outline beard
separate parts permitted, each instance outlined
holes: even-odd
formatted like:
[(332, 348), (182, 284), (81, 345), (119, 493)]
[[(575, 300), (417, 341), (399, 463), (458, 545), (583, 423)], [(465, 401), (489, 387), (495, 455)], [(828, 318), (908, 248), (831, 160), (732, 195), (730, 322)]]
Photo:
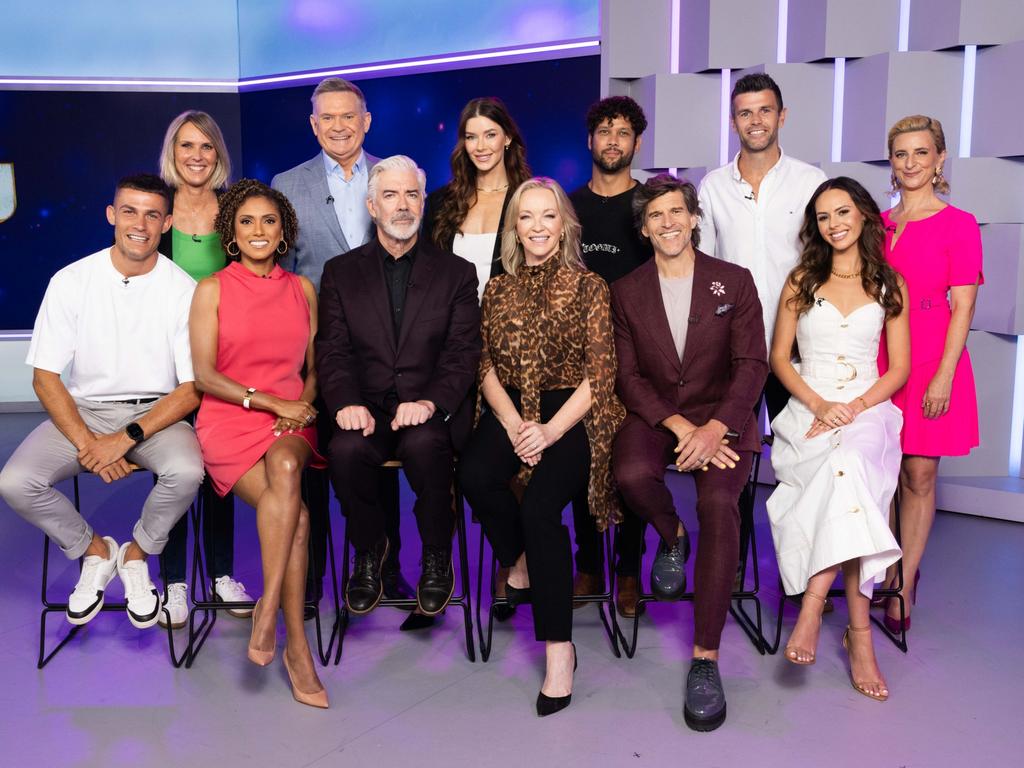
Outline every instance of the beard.
[(392, 218), (386, 221), (381, 220), (376, 222), (386, 235), (398, 241), (407, 241), (415, 237), (419, 230), (421, 218), (410, 215), (403, 216), (399, 215)]
[(624, 168), (630, 167), (634, 156), (634, 151), (627, 153), (623, 152), (617, 160), (612, 162), (606, 161), (600, 153), (592, 149), (592, 162), (604, 172), (609, 174), (618, 172)]

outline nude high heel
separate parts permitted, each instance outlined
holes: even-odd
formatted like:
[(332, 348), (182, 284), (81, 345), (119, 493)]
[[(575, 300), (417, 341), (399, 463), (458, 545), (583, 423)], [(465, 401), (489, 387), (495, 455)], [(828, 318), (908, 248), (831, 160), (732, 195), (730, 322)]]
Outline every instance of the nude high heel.
[(269, 665), (272, 661), (275, 655), (276, 649), (276, 633), (275, 631), (274, 645), (270, 651), (265, 651), (257, 649), (252, 645), (252, 637), (255, 635), (257, 615), (259, 612), (260, 604), (262, 597), (256, 603), (252, 615), (252, 631), (247, 651), (247, 655), (249, 660), (258, 665), (264, 667)]
[[(792, 642), (786, 644), (784, 651), (785, 658), (792, 663), (799, 665), (813, 665), (816, 660), (816, 649), (806, 649), (793, 645)], [(809, 591), (804, 591), (804, 601), (809, 597), (820, 602), (823, 611), (826, 601), (825, 597), (816, 594)], [(822, 619), (820, 612), (819, 614), (819, 633)]]
[(312, 707), (326, 709), (329, 707), (328, 695), (325, 688), (321, 687), (319, 691), (309, 693), (302, 691), (296, 686), (288, 660), (286, 651), (282, 656), (284, 665), (289, 678), (292, 690), (293, 698), (298, 702)]
[[(850, 680), (853, 687), (856, 691), (875, 701), (883, 702), (887, 700), (889, 696), (887, 685), (883, 679), (864, 681), (858, 681), (853, 676), (851, 660)], [(848, 625), (843, 637), (842, 644), (849, 657), (850, 654), (850, 633), (870, 633), (870, 625), (865, 627), (857, 628)], [(878, 687), (876, 691), (869, 686)]]

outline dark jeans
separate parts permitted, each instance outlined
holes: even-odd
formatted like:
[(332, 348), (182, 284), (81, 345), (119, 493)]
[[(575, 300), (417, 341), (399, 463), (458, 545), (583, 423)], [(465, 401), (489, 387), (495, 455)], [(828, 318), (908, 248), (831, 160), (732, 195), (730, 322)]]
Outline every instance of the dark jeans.
[[(207, 573), (210, 579), (233, 574), (234, 536), (234, 497), (231, 493), (221, 498), (213, 489), (208, 475), (203, 481), (201, 488), (203, 507), (203, 525), (202, 534)], [(187, 581), (187, 537), (189, 516), (186, 512), (172, 528), (163, 552), (161, 577), (165, 585)]]
[[(694, 578), (694, 604), (695, 644), (707, 650), (717, 650), (728, 610), (739, 553), (739, 498), (749, 476), (753, 453), (743, 451), (735, 468), (723, 470), (711, 465), (707, 471), (690, 472), (696, 485), (699, 532)], [(673, 461), (676, 438), (667, 430), (654, 428), (630, 413), (617, 434), (613, 448), (613, 472), (620, 491), (630, 508), (656, 528), (662, 540), (671, 546), (677, 543), (678, 519), (671, 494), (665, 482), (666, 466)]]
[(377, 425), (374, 433), (365, 438), (359, 430), (336, 430), (330, 442), (330, 469), (332, 482), (347, 519), (349, 537), (356, 550), (368, 550), (386, 534), (390, 537), (386, 517), (390, 500), (380, 494), (382, 485), (394, 485), (394, 474), (381, 469), (380, 465), (391, 458), (401, 459), (406, 477), (416, 497), (414, 512), (424, 546), (450, 547), (454, 523), (452, 490), (453, 468), (453, 453), (448, 426), (438, 413), (422, 425), (392, 431), (390, 427), (391, 415), (372, 405), (367, 405)]
[[(509, 486), (521, 466), (504, 429), (490, 411), (485, 411), (460, 460), (460, 481), (465, 495), (480, 522), (499, 562), (506, 567), (511, 567), (525, 550), (532, 597), (535, 636), (538, 641), (569, 641), (572, 629), (572, 559), (568, 531), (561, 521), (562, 510), (573, 498), (586, 489), (589, 475), (590, 449), (584, 425), (579, 422), (556, 443), (544, 450), (542, 458), (534, 470), (519, 502)], [(558, 390), (541, 393), (541, 421), (549, 421), (571, 395), (573, 390)], [(509, 394), (518, 409), (520, 405), (519, 393), (510, 389)]]

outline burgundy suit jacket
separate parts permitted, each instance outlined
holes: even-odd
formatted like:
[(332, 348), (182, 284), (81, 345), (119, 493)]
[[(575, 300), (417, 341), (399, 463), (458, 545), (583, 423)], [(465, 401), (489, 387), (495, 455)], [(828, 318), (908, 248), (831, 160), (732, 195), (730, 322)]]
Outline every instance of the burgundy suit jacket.
[(455, 414), (463, 404), (475, 379), (481, 351), (480, 320), (475, 267), (454, 254), (439, 250), (421, 238), (418, 242), (397, 343), (394, 334), (389, 295), (383, 272), (383, 249), (375, 238), (362, 246), (328, 261), (324, 268), (319, 297), (319, 323), (315, 346), (318, 381), (325, 402), (332, 415), (345, 406), (370, 403), (383, 408), (388, 392), (397, 392), (400, 403), (424, 399), (432, 401), (446, 417)]
[(618, 365), (616, 392), (629, 412), (656, 429), (664, 419), (677, 413), (700, 427), (714, 417), (741, 436), (731, 446), (740, 450), (760, 451), (760, 436), (753, 410), (761, 394), (768, 370), (761, 306), (751, 274), (745, 268), (696, 252), (690, 317), (682, 362), (673, 343), (661, 293), (656, 261), (652, 259), (612, 284), (612, 309)]

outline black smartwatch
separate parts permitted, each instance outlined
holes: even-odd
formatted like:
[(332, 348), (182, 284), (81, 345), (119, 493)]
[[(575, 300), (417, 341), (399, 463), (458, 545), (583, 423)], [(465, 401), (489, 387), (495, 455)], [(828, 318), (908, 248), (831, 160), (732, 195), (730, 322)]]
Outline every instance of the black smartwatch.
[(142, 442), (145, 438), (144, 430), (135, 422), (132, 422), (126, 425), (125, 430), (126, 434), (137, 444)]

